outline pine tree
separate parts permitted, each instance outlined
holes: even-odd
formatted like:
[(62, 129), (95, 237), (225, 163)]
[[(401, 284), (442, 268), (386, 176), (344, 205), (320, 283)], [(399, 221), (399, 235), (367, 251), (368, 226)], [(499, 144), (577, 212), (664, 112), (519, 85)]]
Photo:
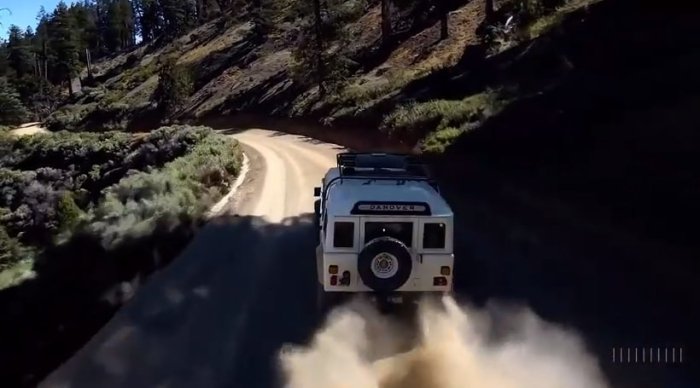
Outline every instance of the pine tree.
[(108, 49), (113, 50), (118, 50), (127, 48), (134, 44), (135, 25), (133, 11), (129, 0), (113, 0), (109, 5), (108, 11), (106, 16)]
[(37, 54), (38, 60), (38, 73), (43, 82), (48, 80), (48, 53), (49, 37), (48, 33), (49, 23), (49, 18), (43, 6), (41, 6), (37, 16), (37, 21), (38, 23), (34, 43), (34, 49)]
[(69, 93), (73, 96), (73, 92), (72, 80), (75, 75), (78, 68), (78, 47), (76, 43), (76, 39), (74, 27), (74, 23), (65, 3), (62, 1), (57, 5), (52, 18), (50, 28), (50, 45), (56, 56), (55, 70), (56, 74), (56, 79), (62, 82), (64, 81), (68, 82)]
[(159, 81), (155, 96), (160, 108), (164, 114), (169, 115), (174, 113), (181, 108), (183, 104), (192, 91), (193, 85), (191, 75), (188, 69), (177, 64), (177, 59), (173, 57), (169, 57), (165, 61), (159, 72)]
[(79, 56), (82, 58), (83, 62), (87, 62), (87, 51), (98, 55), (101, 50), (100, 44), (103, 40), (99, 36), (97, 25), (97, 16), (95, 3), (91, 3), (86, 0), (82, 3), (78, 3), (71, 6), (70, 11), (75, 24), (77, 45)]
[(494, 0), (485, 0), (485, 11), (486, 21), (488, 22), (493, 21), (494, 13), (495, 13), (494, 4)]
[(441, 29), (440, 40), (446, 40), (449, 36), (449, 8), (447, 2), (444, 0), (437, 0), (438, 9), (440, 13), (441, 19)]
[(392, 32), (391, 4), (391, 0), (381, 0), (381, 21), (382, 43), (386, 45), (390, 43)]
[(167, 36), (175, 37), (183, 34), (196, 24), (196, 7), (190, 0), (159, 0), (159, 4), (161, 9), (163, 21), (163, 33)]
[(161, 12), (157, 0), (134, 0), (134, 5), (139, 33), (144, 41), (148, 42), (156, 38), (159, 33), (161, 25)]
[(0, 125), (14, 125), (21, 124), (26, 118), (28, 114), (26, 109), (22, 104), (19, 98), (17, 91), (8, 84), (5, 79), (0, 79)]
[(30, 44), (30, 40), (26, 39), (23, 31), (17, 25), (13, 25), (9, 27), (8, 36), (8, 41), (7, 45), (8, 53), (8, 61), (9, 65), (15, 72), (17, 78), (21, 78), (26, 74), (31, 74), (33, 70), (31, 49)]
[(319, 93), (322, 98), (327, 92), (335, 92), (342, 86), (347, 74), (346, 58), (343, 57), (341, 48), (347, 45), (347, 37), (344, 33), (344, 28), (350, 21), (359, 17), (364, 7), (364, 3), (360, 1), (350, 4), (342, 0), (327, 0), (322, 3), (318, 0), (314, 0), (311, 5), (314, 9), (308, 10), (303, 8), (299, 10), (299, 14), (312, 14), (314, 18), (302, 25), (297, 44), (293, 53), (294, 63), (292, 67), (292, 74), (296, 81), (306, 85), (311, 80), (318, 85)]

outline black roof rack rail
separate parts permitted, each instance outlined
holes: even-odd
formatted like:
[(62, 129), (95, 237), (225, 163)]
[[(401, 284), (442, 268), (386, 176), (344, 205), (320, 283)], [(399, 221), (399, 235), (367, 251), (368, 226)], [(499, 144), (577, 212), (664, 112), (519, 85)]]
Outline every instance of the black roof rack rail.
[(370, 177), (384, 177), (388, 179), (424, 178), (429, 179), (431, 174), (429, 172), (426, 164), (421, 161), (415, 155), (395, 153), (356, 153), (348, 152), (337, 154), (337, 166), (339, 171), (339, 175), (344, 178), (353, 176)]

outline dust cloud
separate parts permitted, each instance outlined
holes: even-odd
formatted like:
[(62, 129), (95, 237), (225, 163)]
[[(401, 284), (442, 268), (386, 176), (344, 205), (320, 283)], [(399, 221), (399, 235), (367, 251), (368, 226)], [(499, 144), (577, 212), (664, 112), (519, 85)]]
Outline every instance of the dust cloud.
[(483, 310), (459, 306), (452, 298), (446, 297), (441, 300), (425, 300), (420, 303), (414, 322), (381, 315), (366, 301), (356, 300), (330, 313), (324, 326), (316, 333), (309, 347), (285, 347), (280, 354), (281, 366), (288, 388), (551, 388), (601, 388), (607, 386), (595, 358), (588, 354), (582, 341), (573, 333), (542, 321), (526, 308), (490, 305)]

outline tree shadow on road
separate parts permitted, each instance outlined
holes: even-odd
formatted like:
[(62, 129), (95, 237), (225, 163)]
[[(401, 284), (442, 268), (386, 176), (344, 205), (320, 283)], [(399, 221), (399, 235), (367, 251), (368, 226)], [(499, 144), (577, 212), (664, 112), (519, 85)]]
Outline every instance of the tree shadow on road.
[[(284, 343), (304, 343), (320, 323), (315, 311), (315, 230), (312, 214), (287, 219), (281, 224), (271, 224), (257, 217), (222, 216), (212, 220), (199, 231), (190, 245), (170, 264), (152, 274), (136, 292), (135, 296), (107, 322), (116, 308), (107, 297), (122, 285), (114, 283), (117, 276), (99, 277), (106, 272), (120, 271), (119, 262), (91, 256), (96, 251), (85, 245), (85, 255), (77, 254), (73, 261), (74, 269), (83, 269), (79, 276), (72, 276), (76, 284), (62, 296), (59, 288), (41, 288), (52, 280), (39, 270), (36, 278), (19, 289), (2, 291), (2, 303), (14, 309), (3, 320), (3, 345), (2, 357), (4, 382), (12, 386), (33, 386), (84, 344), (103, 325), (107, 323), (98, 334), (49, 380), (51, 387), (63, 382), (73, 386), (129, 387), (172, 386), (272, 386), (277, 384), (276, 353)], [(56, 305), (49, 314), (40, 308), (30, 308), (31, 303), (42, 303), (42, 298)], [(67, 336), (60, 324), (67, 320), (76, 326)], [(183, 236), (173, 235), (172, 245), (181, 244)], [(22, 337), (9, 341), (13, 333)], [(54, 292), (51, 298), (41, 292)], [(140, 273), (133, 278), (144, 278)], [(72, 306), (62, 311), (61, 306)]]

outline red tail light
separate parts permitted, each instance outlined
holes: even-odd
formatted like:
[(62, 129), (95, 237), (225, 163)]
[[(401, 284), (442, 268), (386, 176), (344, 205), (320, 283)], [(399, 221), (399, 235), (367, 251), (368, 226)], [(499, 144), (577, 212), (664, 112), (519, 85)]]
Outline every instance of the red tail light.
[(447, 278), (445, 277), (434, 277), (433, 280), (433, 285), (436, 286), (446, 286), (447, 284)]
[(332, 275), (330, 278), (330, 283), (332, 286), (336, 286), (338, 282), (338, 278), (337, 275)]

